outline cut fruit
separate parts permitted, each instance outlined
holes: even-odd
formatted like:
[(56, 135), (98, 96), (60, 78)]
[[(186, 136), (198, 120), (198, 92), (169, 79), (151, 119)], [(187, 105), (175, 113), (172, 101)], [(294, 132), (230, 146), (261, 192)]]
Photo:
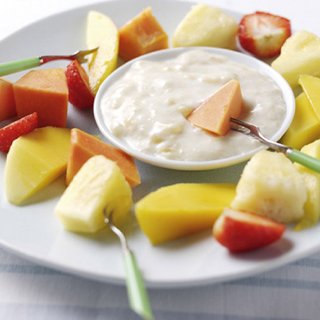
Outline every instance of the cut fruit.
[(310, 143), (320, 137), (320, 123), (319, 119), (316, 115), (311, 105), (309, 100), (303, 91), (296, 99), (296, 106), (294, 118), (287, 131), (281, 139), (281, 143), (296, 149), (301, 149), (305, 145)]
[[(304, 214), (301, 220), (296, 226), (294, 230), (300, 230), (311, 227), (318, 223), (320, 216), (320, 174), (303, 166), (299, 164), (296, 164), (298, 170), (302, 173), (307, 189), (307, 200), (304, 207)], [(307, 154), (320, 160), (320, 140), (317, 140), (312, 143), (305, 146), (301, 149), (302, 152)]]
[(65, 172), (70, 146), (70, 130), (63, 128), (45, 127), (36, 129), (29, 133), (16, 139), (13, 143), (8, 153), (6, 164), (5, 163), (4, 178), (5, 192), (9, 202), (13, 204), (19, 205), (60, 176)]
[(133, 187), (141, 183), (140, 175), (134, 162), (133, 158), (121, 150), (100, 140), (94, 136), (74, 127), (71, 131), (71, 149), (67, 167), (66, 181), (68, 185), (75, 175), (86, 161), (94, 155), (103, 155), (107, 158), (116, 162), (124, 175), (129, 184)]
[(5, 80), (0, 78), (0, 121), (6, 120), (16, 115), (16, 109), (13, 91), (13, 86), (11, 82)]
[(210, 132), (220, 135), (224, 135), (230, 130), (230, 117), (236, 118), (240, 116), (242, 109), (243, 102), (242, 101), (242, 96), (240, 88), (240, 84), (238, 80), (231, 80), (222, 87), (210, 97), (202, 103), (188, 116), (188, 119), (192, 124)]
[(69, 94), (69, 100), (72, 105), (80, 109), (88, 109), (86, 108), (92, 109), (94, 101), (94, 96), (90, 88), (88, 75), (84, 69), (77, 60), (73, 60), (67, 67), (65, 72), (66, 76)]
[(257, 11), (254, 13), (243, 16), (239, 24), (239, 28), (238, 35), (241, 46), (247, 51), (259, 58), (272, 58), (280, 54), (281, 47), (286, 40), (291, 34), (291, 21), (283, 17), (271, 14), (266, 12)]
[(18, 117), (22, 117), (37, 111), (39, 123), (39, 127), (49, 126), (62, 127), (66, 127), (68, 100), (68, 89), (64, 69), (56, 68), (58, 69), (44, 69), (32, 70), (20, 78), (14, 85), (14, 93), (16, 104), (16, 108)]
[(308, 75), (301, 75), (299, 78), (299, 84), (300, 84), (310, 103), (320, 123), (320, 78)]
[(59, 218), (67, 230), (75, 232), (93, 233), (105, 227), (104, 216), (103, 212), (105, 208), (109, 214), (112, 213), (112, 217), (114, 224), (118, 226), (124, 223), (127, 217), (132, 204), (132, 198), (131, 189), (115, 162), (107, 159), (104, 156), (100, 155), (91, 158), (84, 164), (64, 193), (60, 199), (55, 209), (55, 213)]
[(101, 84), (106, 78), (110, 74), (116, 69), (118, 56), (119, 38), (118, 29), (109, 17), (99, 12), (93, 11), (89, 11), (87, 19), (87, 29), (86, 35), (87, 47), (91, 49), (99, 47), (96, 53), (92, 54), (91, 58), (89, 58), (89, 71), (88, 73), (90, 86), (94, 94), (96, 94)]
[(204, 46), (225, 48), (230, 49), (235, 49), (236, 45), (236, 36), (238, 28), (238, 24), (235, 18), (225, 13), (218, 8), (205, 4), (197, 4), (190, 10), (177, 27), (174, 33), (172, 41), (174, 47)]
[(136, 204), (136, 217), (141, 228), (152, 244), (159, 244), (193, 234), (211, 228), (214, 222), (226, 206), (229, 206), (235, 194), (235, 186), (230, 184), (179, 184), (163, 187), (147, 195)]
[(254, 155), (244, 168), (236, 190), (236, 196), (230, 205), (232, 209), (254, 213), (268, 217), (278, 222), (285, 223), (290, 223), (298, 221), (303, 217), (304, 211), (304, 206), (307, 199), (307, 191), (303, 177), (293, 163), (281, 153), (274, 152), (263, 150)]
[(135, 17), (119, 29), (120, 42), (119, 45), (119, 53), (120, 57), (126, 61), (137, 57), (150, 52), (154, 51), (168, 48), (168, 37), (158, 21), (152, 13), (151, 8), (146, 8), (140, 13)]
[(278, 72), (288, 81), (292, 88), (298, 87), (298, 80), (300, 75), (305, 74), (313, 75), (315, 76), (320, 75), (320, 38), (314, 34), (306, 31), (300, 31), (295, 33), (290, 37), (286, 41), (282, 47), (280, 56), (272, 62), (272, 67)]
[(5, 153), (8, 152), (14, 140), (21, 136), (26, 134), (32, 131), (36, 128), (38, 127), (38, 118), (37, 113), (33, 113), (17, 120), (4, 127), (0, 129), (0, 151)]
[(254, 250), (271, 244), (280, 239), (285, 231), (285, 227), (283, 224), (277, 223), (268, 218), (245, 212), (238, 211), (226, 208), (223, 212), (214, 225), (213, 232), (214, 238), (231, 252), (242, 252)]

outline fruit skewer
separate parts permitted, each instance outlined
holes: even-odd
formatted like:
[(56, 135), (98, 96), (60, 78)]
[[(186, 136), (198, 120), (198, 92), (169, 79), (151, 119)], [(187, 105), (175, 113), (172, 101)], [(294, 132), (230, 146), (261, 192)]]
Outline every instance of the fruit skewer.
[(15, 61), (7, 62), (0, 64), (0, 76), (2, 76), (29, 69), (32, 68), (37, 67), (48, 62), (59, 60), (76, 60), (80, 63), (83, 63), (87, 61), (86, 56), (90, 54), (95, 53), (99, 48), (93, 48), (95, 49), (77, 51), (76, 53), (69, 55), (50, 55), (28, 58), (24, 59)]
[(272, 141), (264, 136), (263, 135), (258, 127), (250, 123), (245, 122), (239, 119), (231, 118), (232, 127), (231, 125), (232, 130), (248, 135), (258, 140), (262, 143), (268, 146), (272, 150), (284, 153), (289, 159), (317, 172), (320, 172), (320, 160), (317, 159), (295, 149), (289, 147), (280, 143)]

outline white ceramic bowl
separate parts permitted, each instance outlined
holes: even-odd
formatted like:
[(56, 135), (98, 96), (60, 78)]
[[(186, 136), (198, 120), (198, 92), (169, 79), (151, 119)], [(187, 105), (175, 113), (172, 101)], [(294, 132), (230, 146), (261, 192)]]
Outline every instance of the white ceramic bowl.
[[(247, 160), (257, 152), (266, 147), (262, 145), (257, 148), (227, 158), (205, 161), (186, 161), (166, 159), (150, 155), (134, 149), (126, 144), (126, 142), (113, 135), (113, 134), (103, 121), (101, 105), (103, 95), (110, 86), (124, 75), (133, 63), (138, 60), (162, 61), (172, 59), (184, 52), (188, 50), (194, 50), (194, 47), (190, 48), (177, 48), (158, 51), (139, 57), (125, 64), (112, 73), (103, 83), (99, 89), (95, 99), (94, 108), (94, 116), (99, 129), (105, 138), (113, 144), (137, 159), (143, 162), (160, 167), (179, 170), (206, 170), (230, 166)], [(281, 125), (271, 138), (275, 141), (279, 140), (287, 130), (293, 118), (295, 110), (295, 101), (293, 93), (290, 87), (280, 74), (265, 63), (248, 55), (234, 51), (216, 48), (201, 48), (201, 50), (205, 50), (215, 54), (223, 55), (232, 60), (257, 70), (262, 73), (272, 78), (279, 87), (282, 92), (286, 107), (286, 115)]]

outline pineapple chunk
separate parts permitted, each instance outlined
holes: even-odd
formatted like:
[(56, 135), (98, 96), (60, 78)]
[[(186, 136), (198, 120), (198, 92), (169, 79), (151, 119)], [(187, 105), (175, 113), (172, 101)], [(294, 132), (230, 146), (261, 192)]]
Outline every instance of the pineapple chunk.
[(230, 184), (184, 184), (184, 183), (163, 187), (147, 195), (136, 204), (136, 217), (141, 228), (153, 245), (158, 244), (186, 236), (204, 230), (212, 228), (213, 223), (225, 207), (229, 206), (235, 194), (235, 186)]
[(282, 154), (264, 150), (252, 157), (244, 169), (236, 190), (236, 196), (232, 202), (231, 207), (236, 210), (251, 212), (265, 216), (282, 223), (290, 223), (301, 219), (304, 213), (304, 207), (307, 197), (307, 189), (303, 177), (293, 163)]
[[(300, 222), (296, 225), (295, 230), (301, 230), (310, 227), (314, 225), (319, 221), (320, 215), (320, 174), (305, 167), (299, 164), (295, 164), (300, 172), (302, 173), (307, 189), (307, 200), (304, 207), (304, 214)], [(320, 159), (320, 140), (317, 140), (312, 143), (305, 146), (301, 149), (301, 151), (315, 158)]]
[(272, 62), (272, 67), (277, 71), (288, 81), (292, 88), (298, 87), (298, 79), (301, 74), (320, 75), (320, 38), (314, 34), (306, 31), (300, 31), (295, 33), (287, 39), (282, 48), (280, 56)]
[(191, 9), (177, 27), (173, 36), (172, 42), (174, 47), (195, 46), (205, 46), (218, 47), (230, 49), (235, 49), (236, 45), (236, 35), (238, 27), (237, 21), (231, 16), (226, 14), (218, 8), (205, 4), (199, 4), (192, 7)]
[(35, 130), (25, 135), (20, 137), (13, 142), (8, 154), (4, 172), (4, 178), (5, 192), (9, 202), (13, 204), (19, 205), (36, 193), (65, 172), (70, 148), (70, 129), (51, 127), (44, 127)]
[(89, 159), (80, 169), (60, 199), (55, 209), (55, 213), (60, 219), (66, 229), (74, 232), (93, 233), (105, 227), (103, 210), (106, 208), (108, 213), (112, 213), (113, 223), (118, 226), (124, 223), (132, 204), (132, 194), (131, 189), (116, 163), (108, 159), (101, 155), (97, 155)]

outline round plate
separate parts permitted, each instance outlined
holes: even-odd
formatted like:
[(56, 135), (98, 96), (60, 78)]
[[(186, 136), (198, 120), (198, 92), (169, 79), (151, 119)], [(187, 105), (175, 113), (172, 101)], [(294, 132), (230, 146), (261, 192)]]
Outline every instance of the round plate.
[[(100, 130), (105, 137), (115, 145), (129, 154), (138, 159), (149, 164), (165, 168), (179, 170), (206, 170), (226, 167), (240, 163), (250, 158), (261, 149), (266, 148), (263, 145), (241, 153), (229, 157), (207, 161), (186, 161), (167, 159), (158, 156), (154, 156), (140, 151), (130, 146), (122, 139), (117, 137), (111, 132), (103, 119), (102, 103), (103, 95), (107, 92), (111, 85), (121, 79), (134, 63), (141, 60), (146, 61), (164, 61), (176, 58), (181, 54), (195, 49), (194, 47), (188, 48), (176, 48), (157, 51), (137, 58), (125, 64), (112, 73), (102, 84), (96, 96), (94, 104), (94, 113), (97, 124)], [(295, 102), (293, 93), (290, 87), (280, 74), (268, 65), (257, 59), (239, 52), (217, 48), (197, 48), (212, 54), (216, 54), (226, 57), (231, 60), (256, 70), (272, 79), (281, 91), (286, 107), (286, 114), (281, 125), (275, 133), (269, 138), (275, 142), (281, 138), (291, 124), (294, 115), (295, 107)]]
[[(0, 209), (0, 242), (1, 246), (38, 263), (74, 274), (106, 282), (123, 283), (124, 274), (122, 257), (119, 242), (107, 229), (93, 236), (87, 236), (66, 232), (53, 213), (55, 205), (64, 189), (64, 181), (63, 177), (36, 195), (28, 205), (21, 207), (10, 205), (5, 198), (3, 184), (3, 171), (5, 163), (5, 155), (0, 155), (0, 192), (1, 196)], [(288, 230), (281, 241), (265, 249), (250, 253), (238, 255), (232, 255), (212, 239), (210, 231), (157, 247), (152, 247), (134, 223), (128, 232), (129, 243), (136, 255), (148, 285), (157, 287), (186, 286), (205, 284), (233, 279), (251, 275), (285, 264), (314, 252), (320, 248), (320, 226), (298, 233)], [(190, 8), (192, 3), (169, 0), (139, 1), (128, 0), (102, 3), (58, 14), (35, 23), (17, 32), (0, 42), (0, 61), (5, 61), (44, 54), (69, 53), (85, 47), (85, 26), (88, 10), (94, 9), (109, 15), (119, 27), (147, 6), (151, 6), (155, 15), (168, 33), (172, 33), (178, 23)], [(158, 168), (138, 162), (143, 183), (133, 191), (135, 201), (158, 187), (179, 182), (234, 182), (238, 179), (242, 169), (241, 165), (216, 170), (196, 172), (176, 171)], [(87, 130), (94, 134), (99, 133), (91, 112), (80, 112), (69, 106), (69, 126)], [(66, 61), (47, 66), (66, 66)], [(20, 76), (19, 74), (8, 78), (13, 80)]]

